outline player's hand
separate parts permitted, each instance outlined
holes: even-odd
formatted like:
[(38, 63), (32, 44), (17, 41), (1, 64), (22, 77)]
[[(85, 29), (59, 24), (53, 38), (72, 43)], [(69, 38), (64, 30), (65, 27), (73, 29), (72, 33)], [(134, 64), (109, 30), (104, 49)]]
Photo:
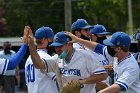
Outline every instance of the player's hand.
[(28, 44), (28, 38), (29, 32), (27, 26), (25, 26), (24, 29), (23, 37), (21, 37), (23, 43)]
[(33, 34), (31, 29), (30, 26), (27, 26), (29, 36), (32, 36), (33, 38)]
[(67, 35), (72, 38), (72, 41), (68, 42), (69, 43), (74, 43), (79, 41), (81, 39), (79, 38), (71, 33), (72, 32), (65, 31), (66, 35)]
[(28, 43), (29, 47), (35, 46), (34, 41), (34, 39), (32, 31), (30, 27), (28, 27), (29, 34), (28, 39)]
[(32, 51), (36, 51), (36, 45), (35, 47), (34, 37), (31, 29), (28, 25), (29, 36), (28, 37), (28, 44), (30, 52)]

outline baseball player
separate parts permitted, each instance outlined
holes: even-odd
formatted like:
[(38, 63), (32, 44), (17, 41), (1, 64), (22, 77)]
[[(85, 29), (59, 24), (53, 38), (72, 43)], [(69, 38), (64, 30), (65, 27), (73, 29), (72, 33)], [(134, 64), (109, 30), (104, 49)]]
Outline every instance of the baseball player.
[[(81, 38), (85, 40), (90, 40), (90, 36), (89, 29), (93, 27), (89, 25), (85, 19), (77, 19), (71, 26), (72, 33), (78, 37)], [(86, 49), (86, 47), (80, 43), (78, 42), (74, 43), (73, 42), (73, 47), (79, 49)]]
[[(37, 69), (34, 65), (30, 56), (29, 56), (25, 64), (25, 70), (26, 84), (28, 89), (28, 93), (46, 93), (44, 92), (53, 93), (58, 93), (57, 84), (55, 73), (52, 72), (48, 73), (43, 69), (38, 68)], [(37, 45), (37, 50), (35, 50), (39, 55), (42, 60), (47, 60), (51, 59), (51, 56), (47, 53), (47, 49), (46, 48), (49, 42), (52, 42), (54, 35), (53, 30), (49, 27), (41, 27), (35, 31), (35, 37)]]
[(120, 93), (118, 92), (125, 93), (140, 93), (140, 89), (139, 74), (139, 68), (137, 63), (133, 55), (129, 52), (129, 48), (131, 43), (131, 39), (130, 38), (126, 33), (122, 32), (117, 32), (112, 35), (111, 39), (107, 39), (103, 41), (104, 44), (108, 46), (108, 47), (102, 45), (95, 42), (92, 42), (80, 39), (81, 38), (78, 38), (69, 32), (65, 33), (70, 36), (72, 39), (85, 45), (92, 50), (94, 50), (94, 51), (102, 54), (108, 58), (109, 62), (113, 61), (114, 77), (114, 84), (98, 92), (99, 93)]
[(0, 67), (1, 65), (0, 70), (0, 74), (5, 74), (6, 71), (9, 70), (15, 69), (18, 64), (20, 63), (26, 52), (27, 47), (26, 43), (27, 45), (27, 38), (26, 38), (28, 35), (28, 29), (27, 31), (28, 26), (25, 26), (24, 31), (23, 37), (22, 40), (23, 44), (21, 46), (19, 50), (16, 54), (17, 55), (10, 57), (12, 58), (7, 59), (1, 58), (0, 61)]
[[(107, 32), (105, 27), (102, 25), (96, 24), (98, 25), (94, 25), (93, 28), (90, 29), (90, 31), (91, 41), (96, 42), (102, 44), (103, 44), (103, 39), (104, 41), (107, 37), (105, 36), (111, 33), (109, 32)], [(104, 67), (107, 67), (109, 64), (109, 60), (106, 58), (104, 58), (106, 57), (101, 54), (93, 52), (93, 53), (96, 57), (98, 60), (99, 58), (99, 60)], [(108, 78), (106, 80), (99, 83), (96, 83), (96, 86), (97, 90), (100, 90), (109, 86), (110, 84), (109, 79), (110, 79), (109, 75)]]
[[(90, 35), (91, 33), (92, 40), (93, 40), (99, 43), (103, 43), (100, 41), (104, 41), (100, 39), (104, 39), (106, 36), (103, 35), (110, 33), (108, 32), (106, 32), (106, 30), (104, 26), (100, 25), (97, 26), (96, 24), (94, 27), (88, 25), (87, 21), (83, 19), (77, 19), (77, 21), (73, 23), (71, 27), (72, 31), (72, 33), (78, 37), (79, 37), (85, 40), (89, 40), (90, 39)], [(84, 45), (79, 42), (77, 42), (73, 44), (73, 47), (76, 49), (82, 49), (87, 50), (93, 54), (93, 57), (97, 58), (99, 62), (102, 62), (100, 63), (104, 65), (102, 66), (108, 65), (109, 63), (107, 59), (105, 57), (98, 53), (96, 53), (90, 50)], [(101, 89), (105, 88), (109, 86), (109, 78), (107, 78), (106, 82), (105, 80), (103, 84), (103, 81), (101, 86), (101, 82), (97, 84), (96, 83), (96, 87), (98, 90)], [(95, 34), (97, 34), (97, 33), (100, 34), (100, 37), (97, 37), (97, 35), (96, 36), (95, 38)]]
[[(3, 74), (3, 79), (4, 89), (5, 93), (15, 93), (15, 82), (16, 68), (12, 70), (7, 70), (5, 74), (4, 76)], [(3, 48), (0, 52), (0, 58), (4, 58), (7, 59), (15, 55), (16, 53), (16, 52), (12, 50), (12, 46), (10, 42), (8, 41), (7, 41), (3, 43)]]
[[(30, 42), (29, 46), (31, 57), (34, 63), (38, 67), (46, 69), (49, 73), (50, 72), (54, 71), (58, 64), (59, 68), (59, 70), (62, 76), (62, 84), (64, 85), (72, 81), (73, 80), (79, 80), (80, 84), (82, 84), (81, 88), (80, 93), (96, 93), (95, 88), (95, 83), (103, 80), (106, 79), (106, 72), (102, 66), (97, 61), (88, 51), (82, 50), (84, 49), (78, 50), (74, 49), (72, 44), (68, 44), (68, 43), (71, 39), (63, 32), (59, 32), (55, 35), (54, 40), (54, 42), (49, 46), (54, 46), (56, 51), (59, 54), (53, 57), (55, 57), (54, 59), (56, 60), (45, 60), (44, 59), (45, 63), (39, 57), (35, 51), (34, 53), (35, 46), (34, 46), (32, 38), (30, 36), (29, 42)], [(60, 89), (62, 87), (61, 85)], [(45, 64), (40, 64), (43, 63)]]

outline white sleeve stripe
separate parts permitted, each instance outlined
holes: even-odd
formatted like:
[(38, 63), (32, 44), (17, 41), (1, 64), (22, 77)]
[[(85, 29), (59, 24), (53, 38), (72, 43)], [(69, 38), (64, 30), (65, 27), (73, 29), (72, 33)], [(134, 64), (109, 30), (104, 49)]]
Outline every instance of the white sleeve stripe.
[(7, 60), (8, 62), (7, 58), (5, 61), (4, 68), (2, 72), (2, 75), (5, 73), (7, 64), (8, 63)]
[(116, 81), (115, 83), (119, 84), (125, 87), (125, 89), (128, 89), (128, 86), (124, 83), (120, 81)]
[(106, 73), (106, 70), (102, 70), (94, 72), (94, 74), (105, 73)]
[(45, 63), (45, 66), (48, 73), (48, 65), (46, 60), (42, 58)]

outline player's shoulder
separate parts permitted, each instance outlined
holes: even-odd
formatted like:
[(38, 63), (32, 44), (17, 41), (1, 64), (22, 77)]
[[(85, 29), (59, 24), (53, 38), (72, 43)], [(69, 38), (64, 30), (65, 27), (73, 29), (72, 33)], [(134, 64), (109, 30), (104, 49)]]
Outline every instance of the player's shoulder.
[(130, 53), (129, 56), (128, 55), (125, 59), (125, 61), (129, 61), (129, 63), (137, 63), (136, 59), (134, 58), (133, 54)]
[(82, 49), (75, 49), (76, 54), (82, 56), (87, 57), (94, 56), (92, 53), (92, 52)]
[(58, 57), (58, 54), (54, 54), (52, 57), (52, 59), (58, 59), (59, 55)]
[(73, 47), (79, 47), (79, 44), (77, 43), (73, 43)]
[(135, 68), (139, 65), (138, 64), (136, 60), (133, 55), (134, 54), (131, 54), (128, 56), (123, 60), (122, 60), (125, 66), (123, 67), (131, 68)]
[(0, 63), (2, 63), (6, 61), (7, 60), (9, 59), (0, 58)]
[(47, 51), (40, 49), (38, 49), (36, 50), (38, 54), (47, 54)]
[(61, 62), (62, 59), (60, 59), (58, 54), (53, 54), (55, 55), (51, 56), (51, 59), (55, 61), (56, 62)]
[(137, 61), (138, 61), (139, 55), (140, 53), (138, 52), (136, 53), (132, 53), (132, 54)]
[(46, 52), (48, 51), (43, 50), (39, 49), (41, 50), (37, 50), (37, 52), (41, 58), (46, 59), (48, 59), (52, 57)]
[(26, 64), (32, 63), (31, 56), (32, 55), (29, 55), (25, 63)]

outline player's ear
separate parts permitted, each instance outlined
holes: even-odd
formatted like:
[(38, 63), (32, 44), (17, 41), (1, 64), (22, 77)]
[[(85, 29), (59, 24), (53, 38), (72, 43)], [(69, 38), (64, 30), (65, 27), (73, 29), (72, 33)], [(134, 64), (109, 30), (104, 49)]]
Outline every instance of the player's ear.
[(80, 35), (81, 37), (81, 32), (79, 31), (75, 31), (75, 35), (79, 37)]
[(48, 38), (48, 42), (52, 42), (53, 40), (54, 39)]

